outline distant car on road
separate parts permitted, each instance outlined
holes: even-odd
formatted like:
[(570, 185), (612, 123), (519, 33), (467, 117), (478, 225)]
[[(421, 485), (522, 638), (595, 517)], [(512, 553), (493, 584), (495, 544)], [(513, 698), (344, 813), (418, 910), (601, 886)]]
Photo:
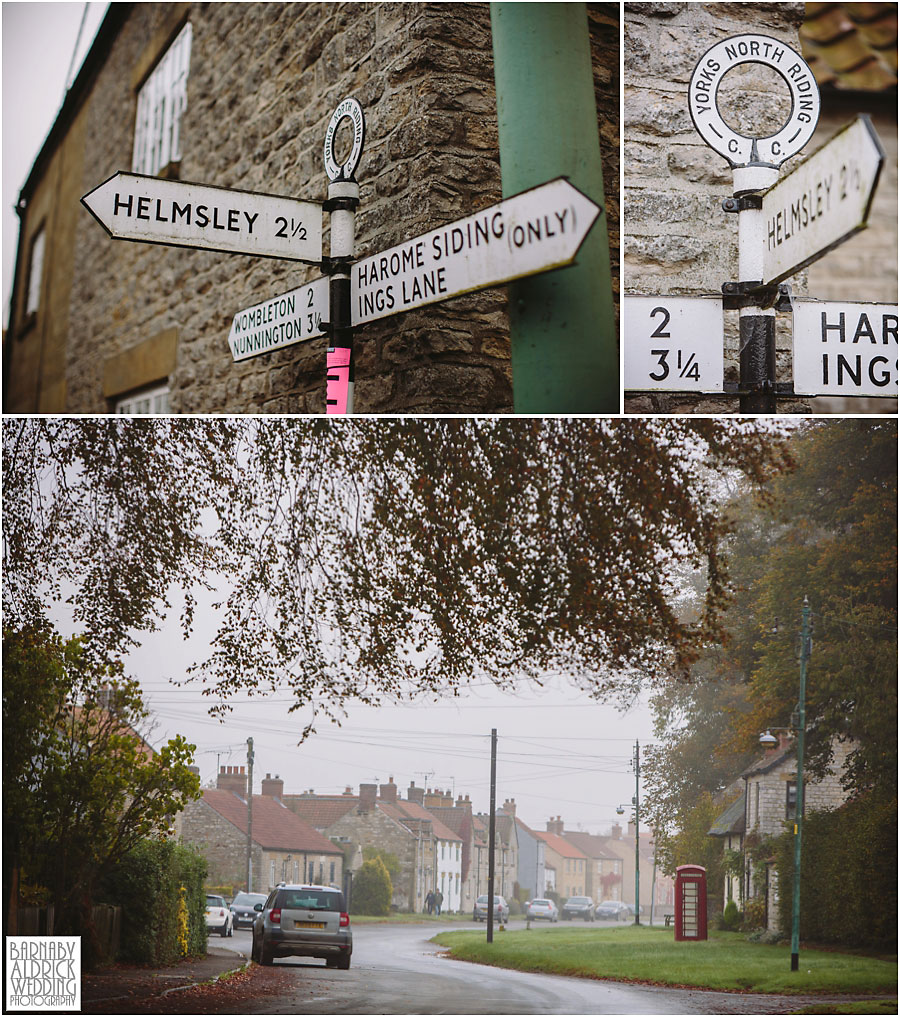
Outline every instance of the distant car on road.
[[(509, 906), (506, 900), (501, 896), (495, 895), (493, 899), (494, 900), (493, 909), (494, 918), (501, 923), (506, 923), (509, 919)], [(478, 897), (475, 903), (473, 911), (473, 921), (487, 921), (489, 896), (486, 894)]]
[(245, 926), (251, 929), (258, 914), (254, 908), (257, 903), (265, 903), (267, 894), (240, 892), (234, 898), (230, 906), (233, 917), (233, 927), (238, 929)]
[(622, 901), (612, 900), (607, 900), (598, 904), (595, 910), (595, 917), (601, 919), (627, 920), (632, 915), (630, 907)]
[(594, 922), (594, 904), (591, 897), (583, 896), (573, 896), (568, 899), (563, 907), (562, 914), (562, 918), (582, 918), (586, 921)]
[(251, 957), (263, 965), (271, 965), (276, 957), (293, 956), (323, 958), (327, 966), (346, 970), (350, 968), (352, 949), (352, 933), (343, 893), (334, 887), (318, 885), (293, 885), (279, 884), (264, 902), (255, 904), (257, 916), (253, 926)]
[(526, 908), (526, 918), (531, 920), (546, 919), (554, 923), (558, 921), (559, 915), (559, 910), (553, 901), (548, 899), (535, 899), (527, 903)]
[(223, 897), (216, 895), (206, 894), (206, 924), (208, 933), (216, 932), (223, 937), (229, 937), (233, 935), (233, 916)]

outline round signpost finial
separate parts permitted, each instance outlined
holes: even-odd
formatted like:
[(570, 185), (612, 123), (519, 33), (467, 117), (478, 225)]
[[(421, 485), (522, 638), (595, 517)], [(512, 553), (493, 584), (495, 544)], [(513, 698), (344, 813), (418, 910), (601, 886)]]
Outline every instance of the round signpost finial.
[[(782, 163), (802, 150), (814, 132), (820, 112), (820, 95), (813, 72), (799, 54), (775, 38), (757, 34), (744, 34), (723, 39), (708, 49), (696, 64), (689, 83), (689, 109), (695, 128), (707, 144), (726, 159), (733, 168), (752, 166), (778, 168)], [(729, 126), (720, 114), (717, 103), (717, 92), (724, 76), (733, 68), (746, 63), (758, 63), (770, 67), (781, 76), (788, 88), (791, 100), (791, 111), (786, 123), (773, 134), (758, 138), (744, 136)]]
[[(355, 180), (354, 175), (362, 152), (365, 136), (365, 119), (361, 105), (355, 98), (349, 97), (341, 101), (333, 113), (326, 132), (323, 151), (325, 170), (332, 183), (341, 180)], [(344, 119), (351, 119), (353, 130), (353, 141), (349, 155), (343, 163), (338, 163), (335, 158), (334, 149), (334, 142), (338, 127)]]

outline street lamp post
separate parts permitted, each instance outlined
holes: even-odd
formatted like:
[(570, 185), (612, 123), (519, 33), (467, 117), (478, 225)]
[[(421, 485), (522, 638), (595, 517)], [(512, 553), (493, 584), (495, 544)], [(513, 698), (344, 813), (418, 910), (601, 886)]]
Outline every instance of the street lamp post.
[[(635, 908), (634, 925), (640, 925), (640, 876), (639, 871), (640, 865), (639, 842), (639, 785), (640, 767), (639, 742), (636, 740), (634, 757), (635, 787), (635, 794), (632, 800), (632, 804), (634, 808), (635, 838)], [(617, 815), (624, 814), (626, 806), (621, 805), (616, 808)]]

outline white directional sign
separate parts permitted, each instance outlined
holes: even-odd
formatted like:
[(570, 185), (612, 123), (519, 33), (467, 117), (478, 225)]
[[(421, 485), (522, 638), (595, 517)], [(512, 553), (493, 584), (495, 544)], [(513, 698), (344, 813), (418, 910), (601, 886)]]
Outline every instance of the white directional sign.
[(763, 283), (776, 283), (795, 273), (865, 227), (884, 156), (879, 140), (867, 117), (861, 116), (842, 130), (764, 194), (762, 210), (765, 226), (765, 244), (763, 260)]
[(824, 302), (794, 299), (793, 303), (793, 368), (794, 390), (798, 395), (887, 396), (896, 398), (898, 394), (898, 305), (852, 302)]
[(320, 278), (304, 286), (238, 312), (234, 316), (228, 339), (234, 362), (325, 334), (320, 324), (328, 320), (329, 302), (329, 279)]
[(322, 208), (319, 203), (119, 172), (82, 198), (82, 202), (113, 238), (319, 263), (322, 256)]
[[(760, 34), (745, 34), (720, 40), (704, 53), (694, 68), (689, 85), (689, 109), (696, 129), (707, 143), (734, 167), (761, 164), (776, 167), (801, 150), (814, 133), (820, 110), (820, 97), (814, 75), (801, 56), (777, 39)], [(786, 123), (776, 132), (767, 136), (750, 137), (740, 134), (728, 125), (718, 108), (717, 93), (724, 77), (730, 70), (744, 63), (759, 63), (768, 66), (782, 77), (791, 95), (791, 111)]]
[(356, 325), (561, 266), (570, 264), (601, 210), (599, 206), (562, 177), (505, 200), (479, 212), (356, 263), (352, 270), (352, 325)]
[(654, 390), (723, 392), (724, 370), (724, 327), (722, 297), (680, 297), (623, 295), (623, 312), (624, 386), (626, 390), (637, 391)]

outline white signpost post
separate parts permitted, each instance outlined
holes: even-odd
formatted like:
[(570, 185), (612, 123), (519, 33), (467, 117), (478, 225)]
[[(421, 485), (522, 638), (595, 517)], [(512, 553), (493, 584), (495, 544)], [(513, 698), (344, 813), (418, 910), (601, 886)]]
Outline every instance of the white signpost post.
[(323, 277), (282, 295), (244, 309), (235, 314), (228, 338), (229, 345), (235, 362), (325, 334), (321, 324), (328, 319), (329, 301), (329, 280)]
[(140, 175), (118, 172), (80, 200), (112, 238), (293, 260), (319, 264), (322, 258), (322, 204), (318, 203)]
[(636, 296), (625, 294), (623, 298), (623, 333), (626, 346), (624, 360), (624, 383), (626, 389), (641, 391), (652, 390), (722, 392), (724, 385), (724, 322), (722, 297), (701, 297)]
[(898, 396), (898, 305), (855, 302), (825, 302), (795, 299), (793, 303), (793, 375), (795, 393), (809, 395), (870, 396)]
[(352, 324), (356, 325), (467, 293), (570, 264), (601, 210), (599, 206), (562, 177), (508, 198), (479, 212), (355, 263), (352, 270)]
[(867, 116), (859, 116), (762, 195), (762, 212), (765, 224), (765, 244), (763, 252), (763, 284), (774, 284), (792, 275), (865, 227), (885, 154)]

